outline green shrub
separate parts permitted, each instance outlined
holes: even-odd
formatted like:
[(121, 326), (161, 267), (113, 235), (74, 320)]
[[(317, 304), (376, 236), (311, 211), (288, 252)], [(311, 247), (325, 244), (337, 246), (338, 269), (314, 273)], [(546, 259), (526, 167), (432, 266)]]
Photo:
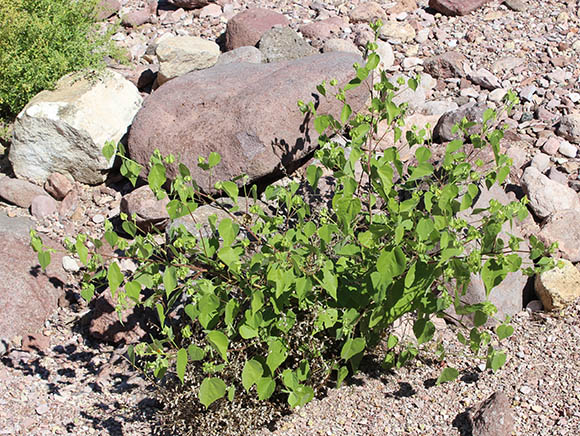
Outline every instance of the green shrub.
[[(494, 331), (486, 323), (496, 310), (490, 302), (466, 306), (460, 299), (472, 273), (481, 274), (488, 294), (511, 272), (523, 267), (517, 252), (522, 241), (515, 237), (503, 241), (499, 236), (503, 225), (527, 216), (525, 204), (516, 201), (504, 206), (495, 200), (478, 213), (481, 219), (470, 225), (464, 217), (483, 187), (504, 183), (511, 161), (499, 151), (503, 134), (494, 111), (486, 110), (481, 134), (466, 134), (473, 125), (465, 120), (457, 128), (469, 142), (459, 139), (448, 143), (442, 160), (433, 160), (427, 132), (414, 129), (401, 138), (406, 106), (392, 102), (402, 83), (392, 84), (382, 71), (374, 87), (369, 80), (380, 61), (371, 42), (365, 66), (355, 66), (357, 76), (342, 89), (322, 84), (317, 89), (322, 98), (339, 98), (344, 104), (339, 120), (327, 114), (316, 114), (313, 103), (298, 103), (305, 114), (312, 111), (320, 145), (315, 157), (321, 162), (306, 169), (306, 182), (267, 186), (259, 202), (256, 186), (240, 190), (244, 179), (215, 183), (235, 206), (223, 209), (230, 217), (210, 220), (211, 231), (205, 236), (194, 236), (182, 226), (173, 230), (166, 244), (153, 234), (141, 234), (131, 217), (123, 216), (122, 229), (130, 238), (122, 238), (107, 221), (104, 236), (108, 244), (137, 261), (137, 271), (123, 274), (116, 259), (105, 259), (89, 250), (85, 234), (68, 244), (86, 267), (82, 296), (90, 301), (97, 286), (107, 286), (119, 299), (119, 309), (130, 303), (151, 308), (158, 314), (158, 330), (151, 340), (130, 348), (129, 357), (165, 380), (159, 391), (165, 405), (163, 425), (175, 433), (214, 435), (245, 434), (250, 427), (263, 425), (286, 408), (304, 405), (333, 382), (337, 386), (358, 370), (363, 358), (376, 351), (380, 343), (386, 351), (381, 360), (385, 368), (400, 367), (417, 355), (434, 337), (433, 316), (440, 316), (453, 305), (458, 315), (472, 314), (475, 326), (457, 334), (460, 342), (495, 371), (505, 362), (506, 355), (491, 344), (509, 336), (514, 329), (503, 319)], [(159, 198), (169, 195), (168, 212), (173, 219), (191, 213), (203, 202), (216, 200), (200, 191), (185, 165), (179, 165), (179, 175), (171, 182), (166, 180), (166, 164), (176, 165), (173, 157), (155, 154), (151, 159), (147, 182)], [(397, 146), (380, 151), (375, 140), (379, 123), (387, 123), (396, 143), (414, 147), (414, 162), (402, 162)], [(328, 207), (321, 201), (315, 210), (305, 199), (307, 192), (319, 196), (317, 186), (325, 170), (336, 180)], [(357, 86), (369, 86), (370, 106), (360, 113), (352, 113), (344, 91)], [(405, 343), (392, 331), (394, 321), (411, 315), (416, 341)], [(135, 182), (141, 166), (123, 156), (121, 171)], [(538, 265), (547, 265), (544, 246), (533, 240), (531, 256)], [(219, 154), (213, 153), (199, 161), (199, 166), (211, 172), (220, 162)], [(35, 234), (32, 243), (44, 268), (51, 259)], [(442, 371), (438, 384), (456, 378), (459, 372), (449, 367)], [(482, 162), (479, 152), (489, 146), (493, 152), (493, 162)], [(439, 357), (446, 355), (441, 342), (436, 344)], [(418, 79), (410, 79), (406, 84), (415, 90)], [(248, 197), (249, 206), (243, 206), (239, 196)], [(112, 155), (113, 146), (105, 146), (105, 155)], [(534, 265), (528, 265), (526, 273), (534, 273)], [(97, 249), (102, 242), (90, 240)]]
[(120, 52), (111, 39), (111, 30), (99, 30), (95, 21), (95, 11), (97, 0), (0, 0), (0, 69), (1, 73), (0, 88), (0, 117), (10, 118), (17, 114), (33, 96), (42, 90), (52, 88), (58, 79), (68, 73), (86, 68), (103, 68), (105, 56), (119, 57)]

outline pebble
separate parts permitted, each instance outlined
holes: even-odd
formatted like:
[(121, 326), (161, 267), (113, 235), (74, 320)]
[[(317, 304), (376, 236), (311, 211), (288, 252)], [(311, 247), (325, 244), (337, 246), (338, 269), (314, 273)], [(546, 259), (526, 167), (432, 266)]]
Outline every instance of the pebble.
[(562, 140), (559, 147), (558, 151), (563, 155), (570, 158), (575, 158), (577, 154), (577, 147), (569, 142), (564, 140)]
[(580, 102), (580, 93), (574, 92), (573, 92), (566, 95), (573, 103), (577, 103)]
[(49, 408), (49, 406), (45, 403), (38, 405), (35, 410), (38, 415), (42, 415), (48, 412)]
[(62, 265), (64, 270), (68, 272), (77, 272), (81, 269), (80, 268), (77, 262), (73, 257), (69, 256), (64, 256), (62, 259)]
[(408, 70), (423, 64), (423, 60), (419, 58), (415, 57), (409, 57), (404, 59), (402, 65), (404, 69)]
[(525, 395), (531, 394), (532, 390), (529, 386), (525, 385), (523, 385), (519, 388), (519, 392)]
[(539, 153), (534, 156), (532, 160), (531, 165), (537, 169), (542, 173), (543, 173), (549, 168), (550, 162), (550, 156), (544, 153)]
[(501, 102), (507, 93), (507, 89), (499, 88), (490, 92), (488, 96), (488, 100), (498, 103)]
[(100, 224), (104, 222), (105, 220), (105, 216), (101, 214), (97, 214), (92, 217), (92, 221), (96, 224)]
[(537, 87), (533, 85), (523, 87), (519, 94), (521, 98), (525, 101), (531, 102), (533, 97), (537, 90)]

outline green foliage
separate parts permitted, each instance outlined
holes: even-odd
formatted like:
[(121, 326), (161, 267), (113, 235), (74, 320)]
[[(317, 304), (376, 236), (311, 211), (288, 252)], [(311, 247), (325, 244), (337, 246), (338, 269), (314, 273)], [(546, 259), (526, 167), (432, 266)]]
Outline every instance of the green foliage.
[[(447, 145), (443, 158), (435, 162), (427, 132), (414, 129), (402, 138), (406, 105), (393, 102), (400, 85), (391, 83), (384, 72), (375, 72), (378, 60), (371, 43), (366, 65), (356, 67), (356, 77), (342, 89), (321, 84), (316, 90), (328, 99), (331, 93), (344, 104), (339, 120), (328, 114), (317, 114), (313, 103), (298, 102), (303, 113), (311, 112), (319, 135), (318, 163), (308, 167), (305, 181), (267, 187), (259, 203), (255, 190), (239, 189), (243, 181), (218, 181), (215, 186), (235, 204), (225, 219), (209, 218), (210, 233), (195, 237), (182, 227), (172, 230), (167, 244), (159, 244), (152, 234), (141, 234), (129, 216), (123, 216), (122, 229), (132, 237), (126, 240), (105, 222), (106, 242), (136, 260), (137, 270), (123, 275), (115, 261), (104, 262), (95, 252), (88, 258), (83, 248), (71, 243), (69, 248), (85, 260), (87, 287), (105, 283), (118, 295), (121, 307), (129, 301), (156, 310), (159, 320), (157, 337), (130, 349), (130, 354), (159, 377), (174, 367), (185, 390), (194, 389), (195, 395), (182, 410), (213, 411), (225, 423), (224, 411), (237, 407), (237, 398), (245, 402), (270, 400), (271, 405), (283, 398), (291, 408), (306, 404), (334, 378), (338, 387), (380, 343), (386, 343), (385, 368), (400, 367), (413, 358), (434, 339), (435, 328), (431, 317), (443, 315), (452, 305), (459, 316), (473, 315), (474, 327), (458, 332), (458, 340), (495, 372), (505, 361), (505, 354), (491, 346), (493, 332), (485, 328), (496, 309), (488, 302), (471, 305), (462, 303), (462, 296), (472, 274), (481, 274), (488, 294), (511, 272), (520, 269), (522, 262), (517, 253), (521, 241), (514, 238), (504, 242), (499, 231), (528, 214), (524, 204), (516, 201), (505, 206), (493, 200), (487, 208), (469, 211), (481, 190), (504, 182), (511, 161), (500, 153), (499, 143), (503, 134), (494, 111), (487, 111), (480, 134), (470, 134), (467, 119), (457, 127), (465, 135)], [(215, 199), (200, 191), (183, 164), (174, 180), (166, 182), (165, 164), (175, 162), (172, 156), (163, 158), (156, 152), (151, 159), (148, 183), (158, 197), (169, 196), (168, 211), (172, 219), (192, 213), (203, 202)], [(369, 107), (356, 113), (347, 103), (348, 89), (367, 85), (370, 90)], [(406, 343), (393, 332), (393, 323), (404, 316), (412, 316), (416, 342)], [(325, 171), (336, 181), (328, 204), (316, 199), (323, 194), (316, 187)], [(377, 138), (380, 124), (386, 124), (396, 146), (380, 150)], [(548, 268), (545, 249), (535, 240), (531, 259)], [(210, 172), (221, 162), (218, 154), (199, 159), (199, 166)], [(140, 168), (123, 156), (126, 174), (136, 181)], [(449, 382), (458, 376), (458, 370), (445, 367), (437, 383)], [(478, 164), (481, 150), (492, 148), (493, 160), (484, 168)], [(186, 427), (188, 433), (226, 434), (223, 429)], [(497, 327), (497, 338), (502, 341), (514, 331), (508, 324)], [(414, 158), (403, 162), (399, 153), (402, 146), (412, 147)], [(418, 77), (406, 83), (413, 90), (418, 86)], [(470, 224), (467, 218), (472, 211), (479, 219)], [(240, 197), (248, 197), (249, 206), (241, 206)], [(438, 343), (439, 355), (445, 355), (442, 344)], [(244, 209), (243, 219), (233, 212)], [(530, 264), (527, 271), (533, 273), (536, 265)], [(309, 191), (313, 201), (305, 201)], [(112, 156), (113, 148), (104, 150)]]
[(0, 0), (0, 69), (2, 76), (0, 83), (0, 118), (10, 118), (17, 114), (33, 96), (42, 90), (52, 88), (58, 79), (68, 73), (88, 68), (99, 69), (104, 67), (104, 57), (109, 56), (119, 58), (121, 52), (110, 38), (115, 29), (103, 30), (98, 28), (94, 20), (97, 0), (74, 1), (70, 0)]

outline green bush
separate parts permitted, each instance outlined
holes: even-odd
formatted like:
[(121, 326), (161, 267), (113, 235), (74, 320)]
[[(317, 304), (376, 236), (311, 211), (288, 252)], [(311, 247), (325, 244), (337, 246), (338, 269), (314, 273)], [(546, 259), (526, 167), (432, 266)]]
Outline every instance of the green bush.
[[(434, 161), (427, 132), (414, 129), (402, 137), (405, 107), (392, 101), (404, 81), (393, 85), (382, 71), (374, 85), (371, 80), (380, 61), (371, 42), (365, 66), (355, 66), (356, 78), (340, 90), (334, 82), (317, 87), (320, 98), (338, 98), (344, 105), (339, 119), (316, 112), (313, 103), (298, 103), (305, 114), (312, 111), (319, 136), (318, 163), (306, 168), (306, 182), (267, 186), (259, 202), (256, 186), (240, 190), (244, 180), (216, 182), (216, 186), (235, 206), (222, 209), (230, 217), (210, 220), (211, 232), (195, 237), (182, 226), (173, 230), (164, 244), (155, 235), (140, 233), (132, 217), (122, 216), (125, 239), (106, 221), (104, 237), (111, 247), (136, 260), (137, 270), (123, 274), (116, 259), (104, 258), (87, 247), (103, 244), (82, 234), (68, 245), (86, 267), (82, 295), (89, 301), (98, 287), (107, 287), (119, 300), (118, 309), (133, 304), (151, 308), (158, 316), (158, 330), (151, 340), (130, 348), (129, 357), (165, 380), (160, 395), (165, 405), (163, 425), (175, 433), (213, 435), (245, 434), (250, 427), (263, 425), (287, 407), (303, 406), (330, 385), (332, 379), (337, 387), (360, 367), (362, 359), (383, 348), (382, 364), (385, 368), (400, 367), (413, 358), (434, 339), (433, 316), (441, 317), (452, 305), (459, 316), (472, 315), (475, 326), (458, 333), (458, 340), (495, 372), (505, 361), (506, 355), (491, 344), (509, 336), (514, 329), (503, 319), (495, 330), (486, 326), (496, 309), (488, 302), (472, 305), (463, 304), (461, 298), (471, 274), (481, 274), (488, 294), (511, 272), (523, 267), (518, 252), (521, 240), (513, 236), (503, 241), (499, 235), (503, 226), (527, 215), (525, 204), (516, 201), (504, 206), (495, 200), (485, 209), (474, 211), (482, 219), (470, 225), (464, 217), (483, 188), (503, 183), (509, 172), (510, 160), (499, 152), (503, 134), (493, 110), (486, 111), (480, 134), (467, 135), (473, 124), (465, 120), (456, 128), (465, 137), (449, 143), (441, 160)], [(187, 168), (179, 164), (179, 175), (171, 182), (166, 179), (166, 164), (176, 165), (172, 156), (164, 158), (156, 153), (151, 159), (147, 180), (159, 198), (169, 195), (168, 213), (173, 219), (191, 213), (202, 203), (216, 200), (199, 189)], [(387, 123), (396, 143), (414, 147), (414, 162), (402, 162), (397, 146), (380, 151), (375, 140), (379, 123)], [(353, 113), (344, 91), (357, 86), (369, 87), (370, 106), (360, 113)], [(322, 193), (316, 188), (325, 171), (336, 180), (329, 205), (320, 201), (315, 210), (305, 197)], [(394, 321), (411, 315), (416, 341), (404, 342), (392, 329)], [(539, 265), (549, 265), (544, 247), (533, 240), (531, 258)], [(141, 166), (123, 156), (122, 172), (135, 182)], [(31, 242), (44, 268), (51, 259), (35, 234)], [(209, 172), (220, 164), (220, 155), (212, 153), (198, 165)], [(453, 380), (459, 373), (449, 366), (442, 371), (437, 383)], [(492, 162), (482, 162), (481, 150), (492, 148)], [(446, 355), (441, 342), (434, 345), (441, 360)], [(406, 84), (415, 90), (418, 79), (410, 79)], [(109, 157), (114, 151), (109, 144), (104, 151)], [(526, 273), (534, 273), (534, 265), (528, 265)], [(247, 207), (239, 199), (247, 196)]]
[(52, 88), (58, 79), (68, 73), (86, 68), (103, 69), (105, 56), (119, 57), (120, 52), (111, 39), (112, 30), (99, 30), (94, 20), (97, 0), (0, 0), (0, 69), (1, 73), (0, 88), (0, 118), (10, 118), (17, 114), (33, 96), (42, 90)]

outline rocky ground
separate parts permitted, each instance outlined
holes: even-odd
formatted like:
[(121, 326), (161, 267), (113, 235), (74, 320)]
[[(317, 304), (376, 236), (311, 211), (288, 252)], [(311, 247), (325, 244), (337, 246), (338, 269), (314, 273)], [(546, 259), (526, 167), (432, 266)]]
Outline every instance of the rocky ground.
[[(561, 118), (573, 114), (580, 100), (579, 69), (576, 59), (580, 50), (578, 5), (576, 1), (512, 0), (488, 3), (465, 16), (448, 17), (428, 8), (426, 0), (381, 1), (378, 9), (362, 1), (223, 1), (193, 10), (181, 9), (160, 0), (156, 14), (150, 14), (151, 2), (124, 0), (119, 14), (127, 24), (114, 37), (130, 50), (131, 66), (117, 68), (139, 85), (146, 98), (158, 68), (154, 48), (164, 33), (198, 36), (224, 44), (222, 35), (230, 18), (251, 5), (269, 8), (285, 15), (294, 30), (301, 31), (313, 48), (326, 50), (333, 45), (355, 50), (370, 37), (367, 22), (378, 16), (395, 18), (384, 32), (390, 74), (429, 73), (422, 95), (412, 97), (419, 122), (471, 101), (497, 107), (507, 89), (515, 90), (522, 102), (506, 121), (510, 125), (509, 152), (516, 165), (515, 179), (529, 164), (558, 184), (580, 192), (578, 146), (580, 131), (562, 128)], [(474, 426), (468, 418), (491, 393), (504, 392), (512, 412), (516, 435), (574, 435), (580, 427), (580, 385), (574, 377), (580, 368), (580, 305), (573, 304), (561, 314), (523, 311), (514, 319), (515, 334), (507, 342), (508, 364), (495, 375), (469, 364), (465, 356), (451, 354), (449, 364), (463, 370), (459, 381), (434, 387), (440, 368), (425, 359), (395, 373), (372, 372), (357, 377), (350, 385), (330, 392), (327, 398), (313, 402), (259, 435), (472, 435)], [(88, 335), (87, 306), (79, 297), (75, 267), (68, 267), (67, 294), (35, 338), (14, 338), (0, 364), (0, 434), (44, 435), (51, 434), (145, 435), (154, 433), (156, 404), (151, 385), (122, 359), (124, 348), (105, 345)], [(67, 219), (34, 218), (33, 226), (41, 233), (59, 240), (82, 232), (100, 238), (103, 219), (118, 215), (122, 197), (131, 189), (129, 184), (114, 179), (107, 185), (92, 187), (76, 184), (64, 211)], [(575, 263), (580, 260), (573, 227), (567, 226), (553, 237), (555, 224), (545, 239), (557, 237), (564, 243), (563, 254)], [(28, 209), (6, 202), (0, 204), (8, 217), (28, 217)], [(2, 171), (10, 176), (10, 168), (3, 159)], [(452, 345), (450, 330), (441, 334)]]

